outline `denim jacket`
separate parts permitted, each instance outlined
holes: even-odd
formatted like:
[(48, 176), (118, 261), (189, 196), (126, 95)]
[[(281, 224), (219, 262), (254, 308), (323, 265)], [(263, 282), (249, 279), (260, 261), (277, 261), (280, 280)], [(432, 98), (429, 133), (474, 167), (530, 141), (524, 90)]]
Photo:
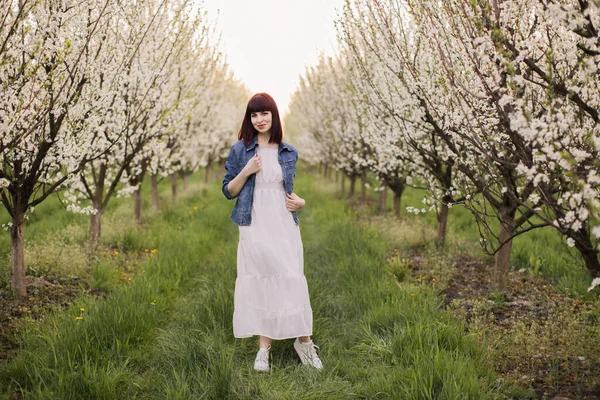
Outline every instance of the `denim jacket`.
[[(228, 190), (228, 183), (237, 176), (248, 162), (255, 154), (258, 145), (257, 140), (256, 134), (246, 148), (242, 139), (236, 142), (231, 149), (225, 164), (226, 171), (222, 185), (222, 191), (226, 198), (231, 200), (237, 197), (237, 201), (229, 218), (236, 224), (240, 226), (249, 226), (251, 223), (251, 212), (252, 208), (256, 174), (250, 175), (239, 194), (233, 197)], [(296, 163), (298, 159), (298, 154), (296, 149), (291, 145), (281, 142), (278, 151), (278, 160), (282, 168), (285, 193), (292, 194), (295, 175)], [(291, 212), (296, 225), (300, 225), (296, 212)]]

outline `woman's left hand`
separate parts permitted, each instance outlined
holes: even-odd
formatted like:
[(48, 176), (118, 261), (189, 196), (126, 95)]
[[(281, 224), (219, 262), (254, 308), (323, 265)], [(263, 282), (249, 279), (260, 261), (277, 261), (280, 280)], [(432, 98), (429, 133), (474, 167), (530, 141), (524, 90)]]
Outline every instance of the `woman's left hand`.
[(291, 212), (296, 211), (304, 207), (305, 205), (305, 200), (301, 198), (294, 193), (290, 194), (286, 194), (286, 205), (287, 209)]

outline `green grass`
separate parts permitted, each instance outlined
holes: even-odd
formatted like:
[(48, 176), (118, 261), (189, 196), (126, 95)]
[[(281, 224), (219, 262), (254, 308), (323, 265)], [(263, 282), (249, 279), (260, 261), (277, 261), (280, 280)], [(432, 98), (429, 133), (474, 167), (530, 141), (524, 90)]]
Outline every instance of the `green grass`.
[[(545, 276), (556, 284), (557, 289), (571, 296), (590, 298), (598, 295), (588, 293), (587, 289), (590, 285), (591, 279), (585, 269), (585, 265), (579, 252), (574, 248), (569, 248), (564, 238), (553, 227), (543, 227), (526, 233), (515, 238), (513, 242), (511, 261), (511, 268)], [(469, 211), (460, 205), (456, 205), (449, 210), (447, 236), (445, 249), (456, 254), (468, 254), (472, 257), (489, 259), (479, 244), (479, 233), (475, 219)], [(424, 241), (432, 246), (435, 238), (433, 230), (437, 227), (436, 213), (433, 211), (418, 215), (410, 214), (405, 209), (409, 206), (419, 208), (423, 207), (422, 199), (426, 196), (425, 190), (408, 187), (404, 192), (401, 205), (402, 219), (409, 222), (411, 226), (430, 229), (424, 236)], [(367, 191), (371, 206), (361, 211), (373, 215), (378, 214), (378, 192)], [(393, 194), (388, 190), (386, 210), (392, 210)], [(369, 174), (369, 184), (376, 189), (380, 184)], [(357, 180), (356, 199), (360, 196), (360, 186)], [(497, 230), (498, 221), (491, 221), (491, 226)]]
[[(465, 334), (464, 327), (440, 309), (440, 299), (430, 287), (398, 282), (388, 261), (389, 245), (379, 233), (356, 222), (356, 216), (342, 200), (336, 200), (317, 185), (312, 177), (300, 174), (296, 191), (307, 200), (308, 207), (299, 213), (305, 252), (305, 266), (314, 318), (314, 338), (325, 366), (323, 371), (314, 371), (301, 365), (292, 347), (292, 340), (275, 341), (272, 350), (272, 371), (268, 375), (252, 371), (257, 339), (234, 339), (232, 329), (233, 296), (238, 229), (227, 219), (233, 203), (225, 200), (216, 183), (207, 190), (194, 192), (152, 217), (142, 232), (123, 230), (118, 238), (119, 249), (127, 255), (140, 253), (149, 246), (158, 249), (156, 255), (137, 263), (131, 284), (118, 284), (110, 271), (109, 260), (97, 263), (92, 275), (96, 286), (111, 289), (111, 296), (105, 300), (82, 298), (68, 312), (55, 312), (43, 322), (30, 328), (22, 337), (22, 350), (14, 360), (0, 368), (0, 380), (5, 394), (18, 393), (24, 399), (88, 398), (103, 399), (123, 398), (164, 399), (350, 399), (483, 399), (500, 397), (492, 364), (477, 337)], [(132, 215), (116, 207), (115, 215)], [(110, 259), (120, 262), (124, 254)]]

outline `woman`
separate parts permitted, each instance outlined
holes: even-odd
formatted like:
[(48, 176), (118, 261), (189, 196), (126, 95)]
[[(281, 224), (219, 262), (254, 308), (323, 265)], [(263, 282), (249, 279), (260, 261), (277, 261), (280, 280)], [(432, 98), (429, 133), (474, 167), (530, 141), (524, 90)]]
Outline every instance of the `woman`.
[(303, 271), (303, 249), (296, 211), (305, 206), (305, 201), (292, 192), (298, 155), (294, 147), (282, 141), (283, 133), (277, 106), (272, 97), (265, 93), (257, 93), (249, 100), (237, 141), (232, 147), (225, 165), (226, 170), (221, 191), (229, 200), (238, 197), (230, 219), (239, 226), (239, 240), (237, 258), (237, 277), (235, 285), (233, 328), (235, 338), (242, 338), (259, 335), (259, 348), (253, 368), (258, 371), (269, 371), (269, 354), (272, 339), (296, 338), (294, 347), (302, 362), (318, 369), (323, 366), (316, 352), (317, 346), (311, 341), (312, 329), (312, 315), (307, 284)]

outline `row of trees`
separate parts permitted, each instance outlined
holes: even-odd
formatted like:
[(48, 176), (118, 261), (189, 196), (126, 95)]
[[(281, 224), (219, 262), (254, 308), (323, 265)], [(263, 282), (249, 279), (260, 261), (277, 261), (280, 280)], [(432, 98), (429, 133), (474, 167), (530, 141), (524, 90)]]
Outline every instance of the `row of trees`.
[(11, 231), (11, 279), (13, 293), (18, 297), (26, 296), (24, 249), (24, 222), (35, 207), (54, 193), (58, 193), (69, 211), (90, 214), (90, 249), (96, 248), (101, 232), (101, 217), (112, 196), (134, 194), (136, 220), (141, 221), (141, 184), (147, 174), (151, 175), (154, 188), (154, 206), (158, 207), (157, 183), (162, 177), (186, 175), (216, 160), (231, 143), (231, 132), (236, 128), (230, 114), (241, 114), (248, 94), (243, 85), (233, 79), (225, 62), (217, 51), (213, 24), (189, 0), (152, 0), (146, 1), (81, 0), (41, 1), (35, 0), (0, 0), (0, 198), (13, 221), (7, 224)]
[(598, 249), (600, 206), (600, 2), (596, 0), (450, 0), (446, 1), (348, 0), (338, 23), (340, 50), (334, 58), (322, 57), (318, 66), (307, 69), (290, 107), (290, 126), (303, 147), (309, 147), (316, 161), (342, 172), (352, 180), (371, 170), (383, 184), (393, 190), (398, 202), (405, 187), (417, 181), (428, 189), (427, 208), (413, 211), (438, 211), (438, 244), (444, 243), (449, 207), (459, 203), (471, 211), (479, 223), (483, 248), (495, 256), (495, 280), (500, 290), (504, 290), (504, 278), (509, 266), (512, 238), (543, 226), (553, 226), (580, 252), (591, 276), (600, 277)]

